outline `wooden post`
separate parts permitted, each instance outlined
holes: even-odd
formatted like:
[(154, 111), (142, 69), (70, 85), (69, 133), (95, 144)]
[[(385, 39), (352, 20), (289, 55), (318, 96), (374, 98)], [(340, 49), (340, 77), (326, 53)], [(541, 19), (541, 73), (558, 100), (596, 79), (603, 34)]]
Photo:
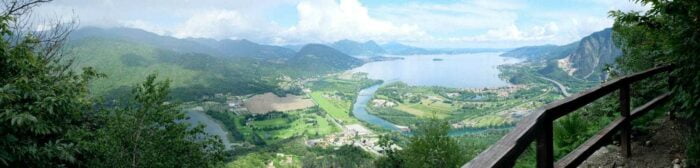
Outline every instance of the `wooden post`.
[(552, 168), (554, 163), (554, 159), (553, 154), (554, 156), (553, 143), (553, 130), (552, 126), (553, 120), (547, 119), (541, 124), (539, 132), (537, 136), (537, 168)]
[(626, 159), (631, 156), (631, 143), (630, 138), (631, 128), (630, 119), (631, 121), (630, 114), (630, 84), (625, 82), (620, 88), (619, 96), (621, 116), (625, 118), (622, 123), (621, 134), (621, 153)]
[[(668, 85), (669, 93), (670, 91), (672, 95), (673, 94), (673, 90), (675, 86), (676, 79), (672, 74), (670, 70), (668, 73)], [(675, 113), (676, 107), (672, 105), (671, 106), (669, 109), (669, 119), (671, 120), (675, 120), (676, 118)]]

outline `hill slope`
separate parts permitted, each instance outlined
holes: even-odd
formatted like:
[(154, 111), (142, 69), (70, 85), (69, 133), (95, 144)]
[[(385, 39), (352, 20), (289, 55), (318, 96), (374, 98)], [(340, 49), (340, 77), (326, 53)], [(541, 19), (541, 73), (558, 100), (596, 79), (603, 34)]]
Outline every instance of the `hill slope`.
[(614, 63), (616, 58), (622, 55), (622, 51), (614, 45), (612, 38), (612, 30), (608, 28), (602, 31), (594, 33), (582, 39), (575, 50), (565, 58), (562, 62), (568, 61), (571, 65), (568, 72), (575, 76), (585, 79), (600, 79), (602, 76), (601, 71), (605, 65)]
[(377, 44), (373, 41), (369, 41), (362, 43), (354, 41), (348, 40), (342, 40), (335, 42), (330, 45), (330, 46), (337, 50), (338, 50), (346, 54), (356, 56), (374, 56), (385, 53), (384, 49)]
[(593, 33), (583, 38), (579, 41), (563, 46), (548, 45), (540, 46), (531, 46), (518, 48), (502, 54), (504, 56), (523, 58), (536, 61), (543, 61), (548, 62), (548, 67), (543, 69), (542, 73), (550, 73), (560, 70), (571, 76), (581, 79), (594, 80), (600, 80), (605, 78), (603, 71), (605, 65), (614, 63), (615, 59), (623, 54), (621, 50), (615, 46), (612, 40), (612, 30), (608, 28), (601, 31)]
[(99, 95), (107, 95), (113, 98), (122, 93), (128, 93), (129, 87), (145, 79), (148, 74), (157, 73), (161, 79), (171, 79), (175, 97), (182, 99), (191, 99), (207, 95), (218, 93), (246, 94), (279, 91), (278, 83), (281, 76), (289, 76), (293, 78), (299, 78), (314, 75), (321, 75), (344, 70), (361, 65), (363, 62), (329, 47), (321, 45), (310, 45), (305, 47), (297, 53), (290, 49), (275, 46), (261, 45), (245, 40), (234, 40), (180, 39), (158, 35), (135, 29), (110, 29), (89, 28), (76, 30), (67, 46), (69, 56), (76, 60), (75, 68), (92, 66), (109, 77), (95, 81), (90, 88)]
[(300, 49), (293, 58), (289, 60), (289, 64), (293, 65), (299, 69), (306, 72), (335, 72), (350, 69), (362, 65), (363, 61), (345, 54), (328, 46), (323, 45), (319, 44), (309, 44)]

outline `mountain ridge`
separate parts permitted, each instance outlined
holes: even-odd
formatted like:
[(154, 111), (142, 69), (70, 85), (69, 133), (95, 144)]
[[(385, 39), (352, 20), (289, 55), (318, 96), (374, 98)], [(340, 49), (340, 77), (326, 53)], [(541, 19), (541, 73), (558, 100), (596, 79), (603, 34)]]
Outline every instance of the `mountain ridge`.
[(600, 31), (596, 32), (584, 37), (580, 40), (569, 44), (559, 46), (554, 45), (529, 46), (517, 48), (500, 55), (502, 56), (524, 58), (533, 61), (542, 61), (547, 62), (547, 67), (543, 68), (543, 73), (549, 73), (555, 69), (563, 70), (569, 76), (581, 79), (594, 80), (603, 80), (608, 76), (603, 71), (604, 67), (609, 64), (613, 64), (616, 58), (622, 55), (622, 51), (615, 45), (612, 39), (612, 28), (607, 28)]
[[(67, 43), (70, 56), (76, 60), (74, 68), (78, 69), (89, 66), (94, 67), (100, 72), (105, 73), (108, 77), (95, 82), (91, 88), (101, 95), (116, 95), (120, 93), (128, 93), (128, 88), (140, 81), (149, 74), (156, 73), (173, 81), (173, 95), (182, 99), (190, 99), (218, 93), (251, 94), (269, 92), (279, 92), (278, 84), (281, 77), (285, 76), (297, 78), (322, 75), (350, 69), (365, 63), (358, 59), (347, 55), (328, 46), (320, 44), (307, 45), (298, 52), (282, 47), (259, 44), (245, 40), (218, 40), (196, 39), (181, 39), (163, 36), (136, 29), (113, 29), (85, 28), (76, 30)], [(250, 47), (251, 50), (242, 50), (241, 47)]]

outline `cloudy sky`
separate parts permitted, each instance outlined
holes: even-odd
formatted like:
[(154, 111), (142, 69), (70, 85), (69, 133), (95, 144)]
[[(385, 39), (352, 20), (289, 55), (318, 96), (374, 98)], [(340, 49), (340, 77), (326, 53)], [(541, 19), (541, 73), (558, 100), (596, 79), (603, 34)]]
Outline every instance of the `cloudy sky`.
[(326, 43), (344, 39), (361, 41), (374, 40), (381, 43), (395, 41), (423, 47), (497, 48), (509, 48), (527, 45), (554, 44), (564, 44), (569, 43), (593, 32), (612, 26), (613, 19), (608, 17), (608, 11), (613, 10), (635, 11), (644, 10), (645, 7), (626, 0), (56, 0), (37, 9), (36, 15), (69, 18), (77, 16), (81, 26), (116, 27), (131, 27), (180, 38), (197, 37), (224, 39), (247, 39), (261, 43), (281, 45), (285, 44)]

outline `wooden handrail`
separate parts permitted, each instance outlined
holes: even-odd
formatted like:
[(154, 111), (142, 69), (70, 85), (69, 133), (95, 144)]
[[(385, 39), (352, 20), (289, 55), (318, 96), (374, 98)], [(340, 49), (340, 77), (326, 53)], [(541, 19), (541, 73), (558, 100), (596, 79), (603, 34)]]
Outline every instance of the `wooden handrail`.
[[(670, 72), (674, 66), (666, 65), (653, 68), (609, 81), (599, 86), (566, 98), (546, 105), (536, 110), (517, 124), (510, 132), (471, 161), (462, 167), (469, 168), (500, 167), (512, 167), (517, 159), (532, 142), (537, 140), (537, 166), (542, 168), (553, 167), (576, 167), (602, 145), (604, 140), (609, 138), (617, 132), (621, 131), (622, 154), (627, 157), (631, 155), (630, 143), (629, 139), (631, 129), (630, 122), (635, 118), (662, 104), (670, 99), (671, 93), (666, 93), (639, 107), (634, 110), (630, 111), (630, 90), (631, 84), (663, 72)], [(553, 137), (553, 121), (578, 109), (616, 90), (620, 90), (620, 110), (622, 115), (576, 149), (554, 164)], [(673, 78), (669, 75), (669, 86), (673, 86)]]

